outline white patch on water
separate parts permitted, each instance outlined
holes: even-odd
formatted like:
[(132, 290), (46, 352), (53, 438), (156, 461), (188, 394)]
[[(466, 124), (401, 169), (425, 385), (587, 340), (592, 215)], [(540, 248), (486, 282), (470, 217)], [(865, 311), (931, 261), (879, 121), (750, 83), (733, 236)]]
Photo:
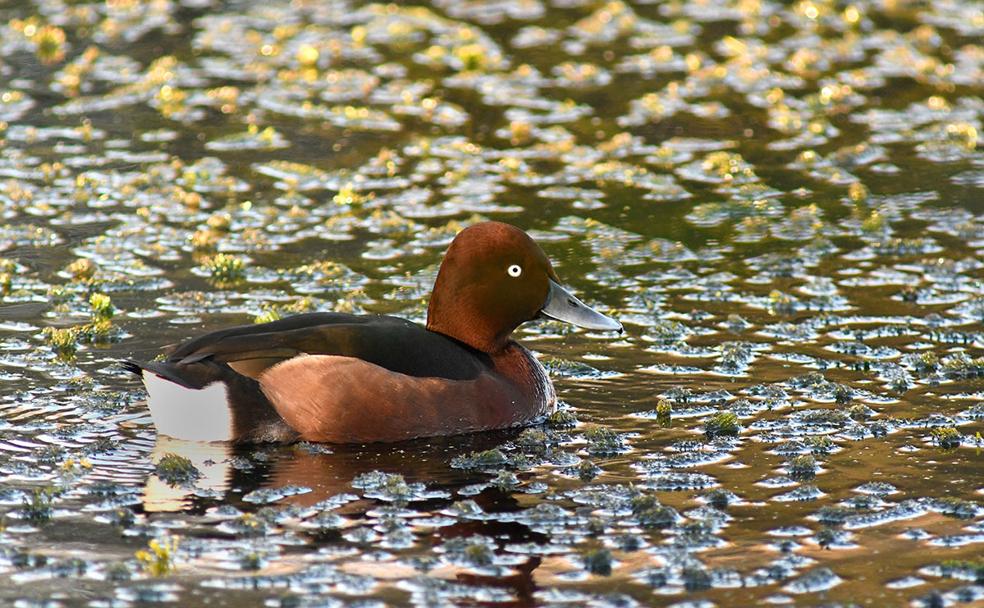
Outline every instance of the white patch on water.
[(232, 415), (226, 387), (222, 382), (215, 382), (200, 389), (191, 389), (177, 384), (145, 370), (142, 375), (144, 384), (148, 393), (148, 406), (158, 433), (181, 439), (203, 441), (220, 441), (229, 440), (233, 438)]

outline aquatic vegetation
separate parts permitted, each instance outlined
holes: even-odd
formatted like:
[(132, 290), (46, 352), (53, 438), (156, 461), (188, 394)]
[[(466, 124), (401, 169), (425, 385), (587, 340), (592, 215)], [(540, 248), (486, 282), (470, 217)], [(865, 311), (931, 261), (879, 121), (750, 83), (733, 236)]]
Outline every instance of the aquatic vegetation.
[(573, 428), (577, 423), (577, 419), (575, 414), (572, 410), (563, 408), (555, 410), (547, 419), (547, 423), (552, 427), (557, 428)]
[(457, 468), (470, 469), (497, 468), (510, 463), (510, 459), (500, 449), (494, 449), (481, 452), (474, 452), (467, 456), (459, 456), (452, 460), (451, 465)]
[(44, 329), (43, 334), (47, 342), (61, 359), (67, 360), (71, 360), (75, 357), (78, 347), (78, 328), (60, 328), (48, 327)]
[(241, 281), (245, 278), (246, 263), (241, 258), (234, 256), (221, 253), (206, 260), (203, 265), (203, 269), (207, 272), (208, 276), (220, 286), (225, 285), (233, 285)]
[(740, 498), (732, 492), (721, 488), (716, 488), (706, 491), (701, 495), (701, 499), (710, 506), (720, 511), (724, 511), (729, 505), (742, 502)]
[(836, 575), (833, 571), (828, 568), (823, 567), (812, 570), (797, 579), (792, 581), (783, 587), (786, 591), (797, 594), (820, 591), (832, 588), (843, 582), (842, 578)]
[(738, 417), (732, 412), (722, 412), (709, 417), (704, 423), (704, 433), (709, 438), (713, 438), (725, 436), (737, 436), (741, 430), (738, 421)]
[(655, 410), (656, 417), (660, 424), (667, 427), (671, 422), (672, 413), (673, 409), (671, 400), (667, 399), (660, 399), (657, 403)]
[(958, 578), (966, 580), (972, 580), (979, 584), (984, 578), (984, 562), (977, 560), (945, 560), (939, 563), (940, 576), (948, 578)]
[(96, 266), (89, 258), (79, 258), (66, 267), (67, 272), (77, 281), (88, 281), (93, 279), (97, 270)]
[(53, 511), (53, 501), (58, 492), (52, 487), (34, 488), (30, 493), (29, 497), (25, 497), (22, 507), (22, 516), (29, 522), (35, 524), (43, 523), (51, 519)]
[(90, 295), (89, 300), (93, 322), (96, 325), (110, 321), (116, 312), (111, 299), (108, 295), (101, 293), (94, 293)]
[[(844, 4), (729, 2), (435, 2), (423, 5), (266, 2), (220, 5), (159, 2), (69, 3), (57, 11), (36, 0), (13, 0), (0, 31), (0, 429), (0, 603), (64, 602), (209, 603), (232, 588), (249, 602), (279, 605), (362, 601), (415, 604), (509, 603), (619, 605), (723, 603), (740, 587), (746, 602), (838, 603), (879, 596), (886, 604), (940, 605), (978, 602), (981, 507), (968, 471), (980, 446), (984, 227), (981, 211), (981, 25), (974, 2)], [(617, 340), (539, 320), (516, 332), (550, 371), (563, 403), (534, 428), (399, 445), (180, 449), (154, 439), (141, 392), (110, 363), (181, 341), (196, 328), (263, 322), (311, 311), (396, 314), (422, 322), (440, 254), (458, 230), (483, 219), (503, 219), (530, 229), (580, 296), (617, 313), (627, 329)], [(174, 581), (142, 581), (165, 557), (120, 561), (161, 531), (180, 532), (182, 569), (165, 568)], [(85, 526), (86, 560), (51, 554), (52, 545), (74, 526)], [(854, 560), (842, 549), (874, 543), (894, 560)], [(86, 580), (51, 600), (34, 581)]]
[(178, 454), (168, 453), (161, 457), (154, 469), (155, 474), (162, 480), (171, 485), (182, 485), (194, 483), (202, 474), (195, 465), (187, 458)]
[(642, 494), (632, 498), (629, 505), (633, 515), (640, 525), (647, 528), (667, 528), (679, 522), (681, 517), (673, 508), (662, 505), (655, 496)]
[(577, 465), (576, 474), (577, 478), (583, 481), (591, 481), (602, 472), (601, 468), (590, 460), (583, 460)]
[(982, 510), (982, 506), (975, 502), (955, 497), (946, 497), (935, 501), (935, 505), (940, 511), (946, 515), (960, 519), (972, 519)]
[(587, 452), (592, 455), (601, 456), (611, 455), (625, 450), (625, 440), (624, 436), (606, 427), (600, 426), (588, 426), (583, 431), (583, 436), (587, 443)]
[(154, 577), (167, 576), (175, 570), (175, 560), (178, 547), (178, 537), (172, 536), (162, 539), (151, 539), (148, 544), (148, 548), (139, 550), (135, 553), (135, 557), (143, 570), (149, 575)]
[(529, 428), (521, 432), (512, 443), (519, 448), (528, 454), (545, 455), (552, 451), (552, 446), (558, 443), (558, 438), (552, 433), (549, 434), (540, 428)]
[(961, 442), (962, 436), (960, 432), (954, 427), (944, 427), (933, 428), (930, 433), (932, 440), (939, 446), (945, 449), (959, 446)]
[[(207, 142), (205, 146), (210, 151), (270, 150), (283, 148), (289, 145), (285, 138), (271, 126), (260, 129), (256, 124), (251, 124), (245, 133), (234, 134), (218, 139)], [(175, 93), (173, 90), (167, 93), (167, 103), (175, 103)]]
[(592, 548), (585, 551), (580, 555), (585, 569), (588, 573), (604, 576), (611, 576), (613, 567), (613, 560), (611, 552), (605, 548)]
[(786, 467), (789, 475), (792, 479), (801, 480), (808, 480), (812, 479), (816, 476), (817, 464), (813, 456), (809, 455), (801, 455), (793, 458), (787, 462)]
[(672, 413), (673, 409), (672, 405), (672, 401), (668, 399), (660, 399), (658, 402), (655, 410), (658, 416), (670, 417)]
[(941, 371), (945, 376), (952, 378), (970, 378), (984, 376), (984, 357), (972, 358), (964, 353), (960, 353), (943, 359), (939, 363)]
[(304, 297), (286, 304), (275, 304), (263, 303), (263, 311), (254, 317), (254, 323), (264, 323), (278, 320), (286, 316), (314, 311), (315, 303), (311, 298)]

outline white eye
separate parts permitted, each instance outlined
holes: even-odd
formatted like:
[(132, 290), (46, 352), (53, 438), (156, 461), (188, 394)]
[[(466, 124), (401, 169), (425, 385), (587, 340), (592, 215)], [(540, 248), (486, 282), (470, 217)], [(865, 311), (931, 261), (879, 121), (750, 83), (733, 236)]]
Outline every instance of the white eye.
[(513, 264), (508, 267), (507, 272), (511, 277), (515, 278), (519, 277), (522, 273), (522, 269), (519, 265)]

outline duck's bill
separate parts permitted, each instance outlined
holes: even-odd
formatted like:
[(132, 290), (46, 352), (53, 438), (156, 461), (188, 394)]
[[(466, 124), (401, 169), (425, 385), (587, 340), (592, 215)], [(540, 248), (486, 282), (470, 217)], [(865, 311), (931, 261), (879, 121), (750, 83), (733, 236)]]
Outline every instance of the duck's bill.
[(596, 311), (583, 303), (576, 297), (554, 281), (549, 279), (550, 288), (546, 302), (541, 310), (541, 314), (554, 319), (570, 323), (580, 327), (597, 330), (622, 331), (622, 326), (618, 321)]

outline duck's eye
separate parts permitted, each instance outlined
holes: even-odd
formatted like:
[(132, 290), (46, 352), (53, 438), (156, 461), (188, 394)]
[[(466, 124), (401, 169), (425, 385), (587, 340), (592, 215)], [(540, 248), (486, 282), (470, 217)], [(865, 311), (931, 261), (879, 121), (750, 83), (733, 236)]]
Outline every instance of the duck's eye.
[(522, 273), (522, 269), (519, 265), (513, 264), (508, 267), (507, 272), (511, 277), (515, 278), (519, 277)]

